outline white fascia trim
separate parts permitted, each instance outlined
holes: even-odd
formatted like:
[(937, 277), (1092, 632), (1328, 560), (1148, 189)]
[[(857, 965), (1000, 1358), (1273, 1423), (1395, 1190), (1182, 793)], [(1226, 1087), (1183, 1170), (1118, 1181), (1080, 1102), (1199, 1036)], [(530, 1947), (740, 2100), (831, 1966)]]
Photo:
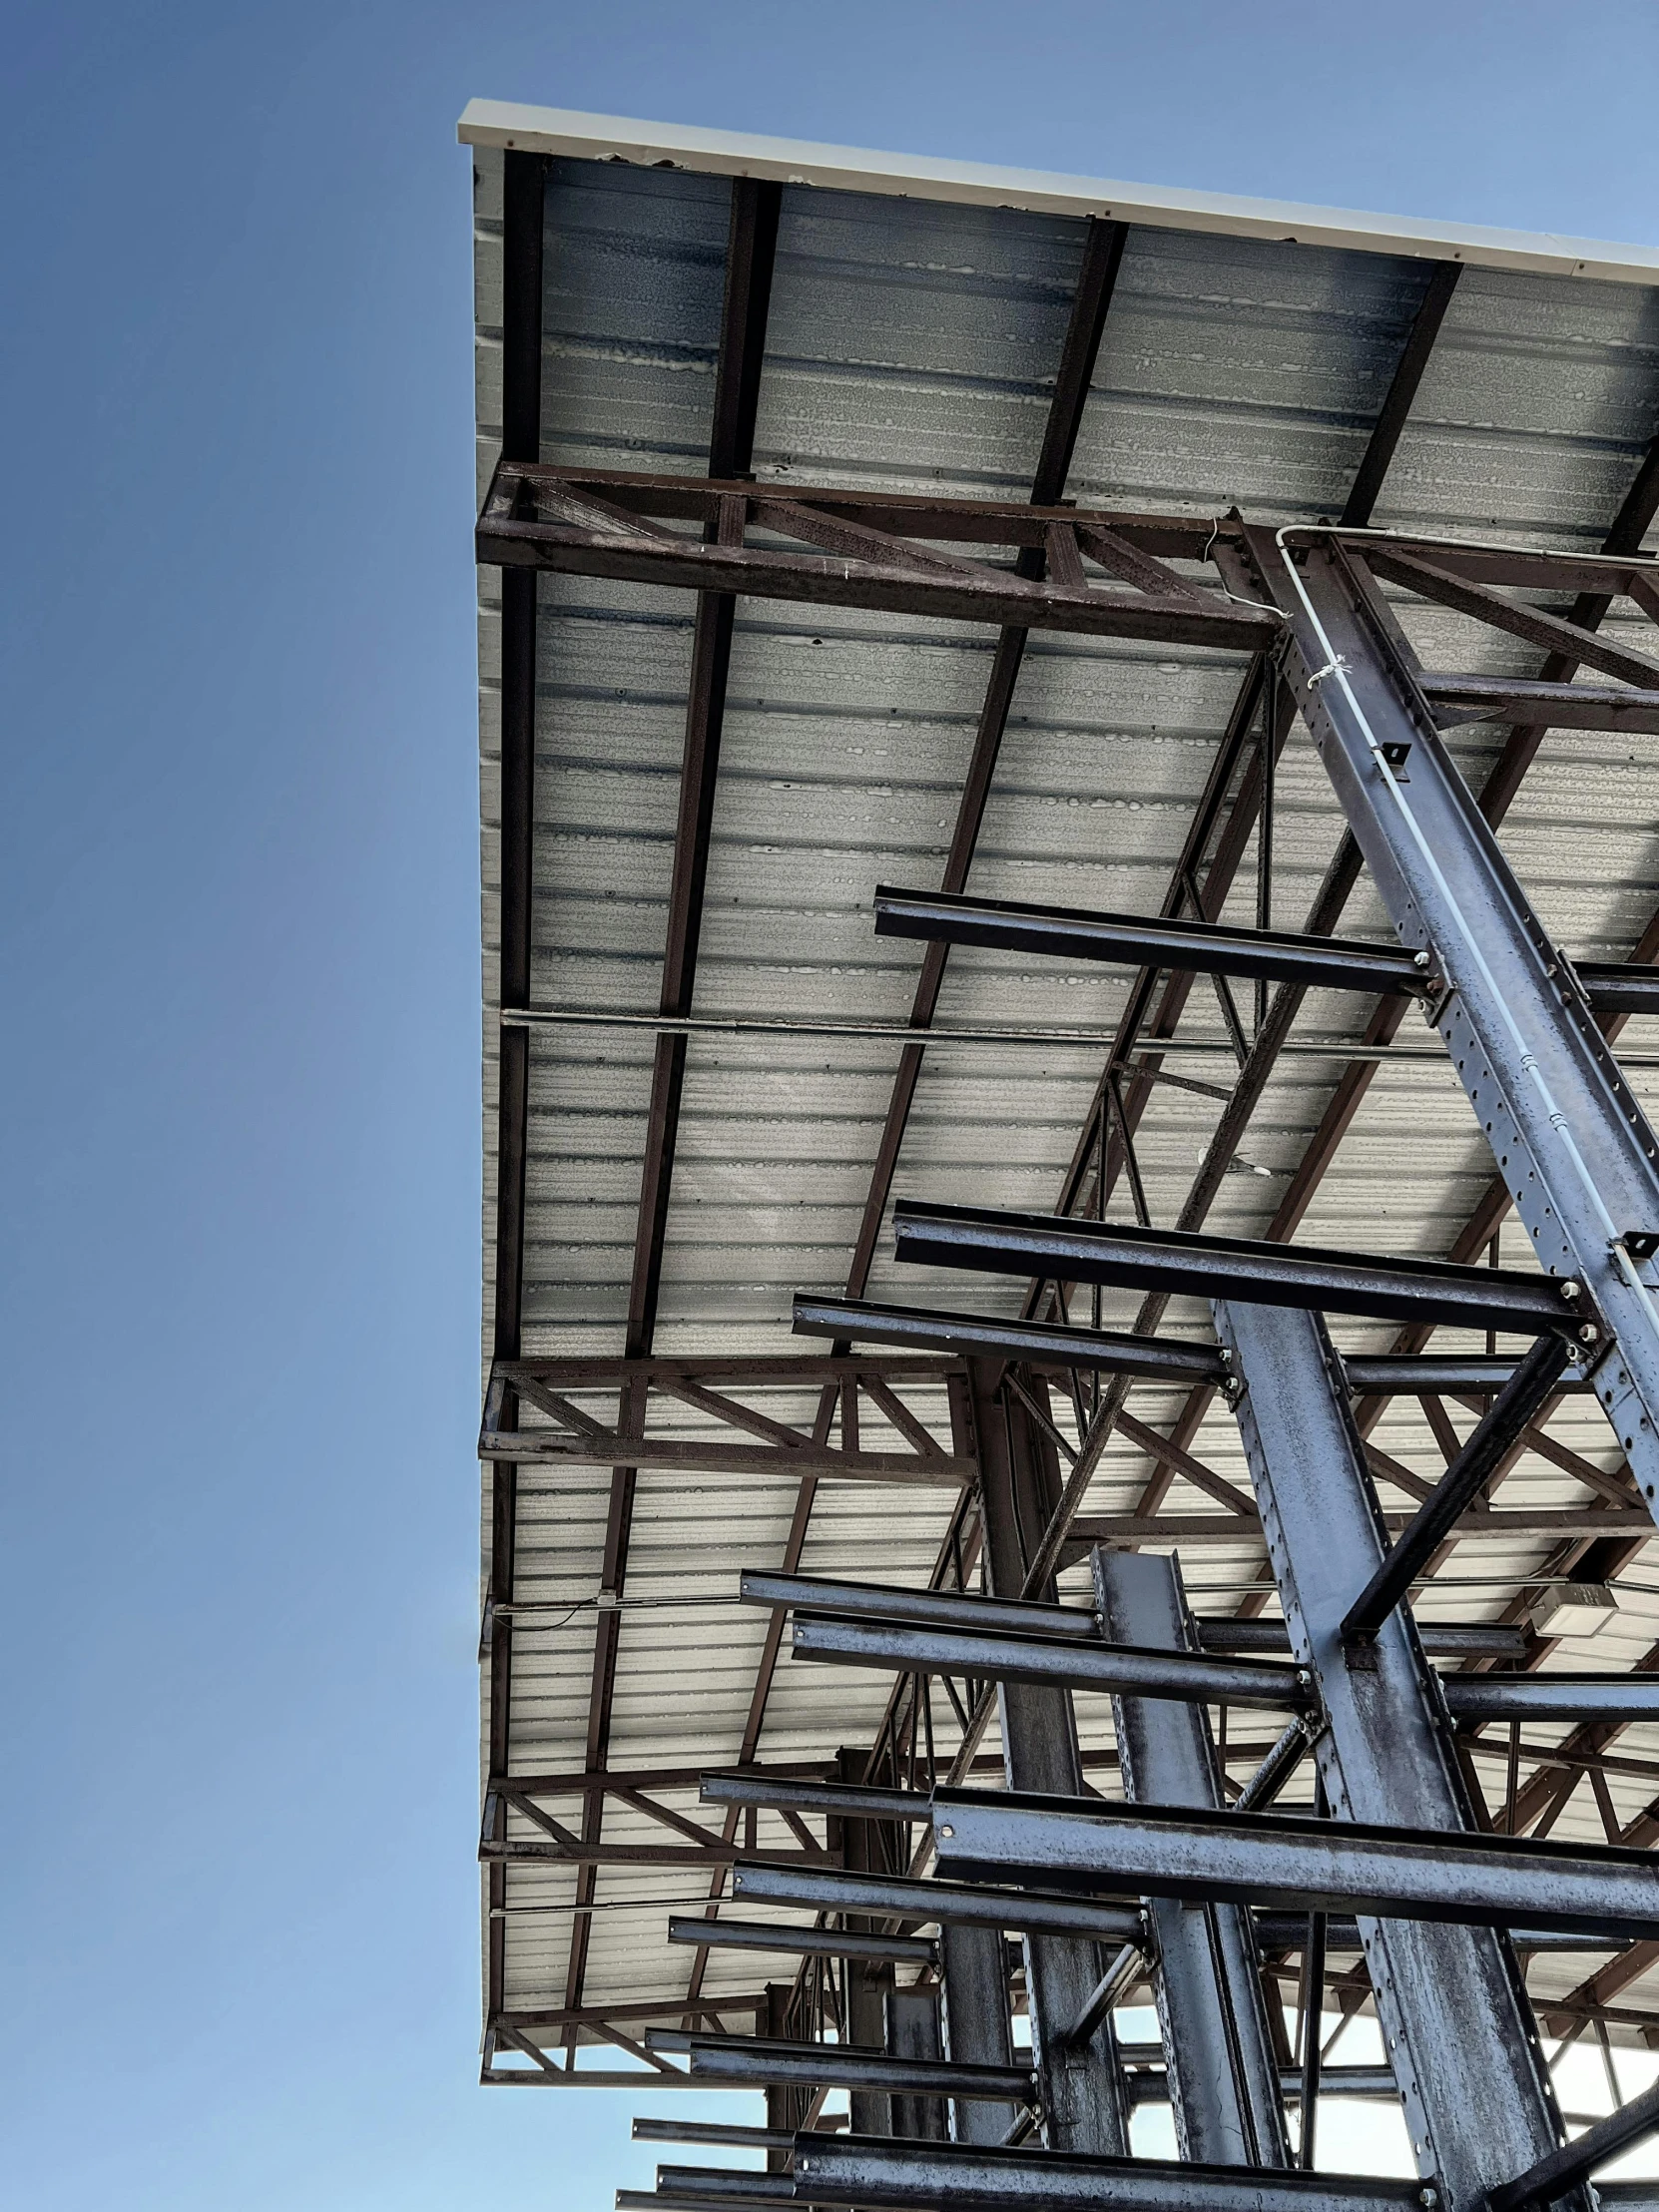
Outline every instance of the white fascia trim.
[(767, 179), (792, 184), (1081, 217), (1094, 216), (1145, 226), (1460, 263), (1475, 267), (1651, 285), (1659, 284), (1659, 249), (1435, 222), (924, 158), (477, 99), (460, 118), (457, 138), (465, 145)]

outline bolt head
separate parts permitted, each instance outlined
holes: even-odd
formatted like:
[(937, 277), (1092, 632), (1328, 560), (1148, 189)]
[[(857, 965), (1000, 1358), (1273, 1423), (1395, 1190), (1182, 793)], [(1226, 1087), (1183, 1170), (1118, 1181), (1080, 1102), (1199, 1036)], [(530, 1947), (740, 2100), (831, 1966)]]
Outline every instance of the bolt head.
[(940, 1836), (946, 1839), (952, 1839), (954, 1832), (953, 1827), (949, 1824), (941, 1824), (939, 1831)]
[(1561, 1295), (1567, 1301), (1575, 1301), (1580, 1295), (1580, 1284), (1574, 1279), (1564, 1279), (1560, 1285)]

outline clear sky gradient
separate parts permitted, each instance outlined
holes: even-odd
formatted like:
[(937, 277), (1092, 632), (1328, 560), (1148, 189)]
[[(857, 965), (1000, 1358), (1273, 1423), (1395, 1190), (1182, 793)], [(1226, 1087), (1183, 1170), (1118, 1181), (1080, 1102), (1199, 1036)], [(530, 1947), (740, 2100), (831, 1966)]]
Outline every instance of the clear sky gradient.
[(13, 1), (4, 38), (3, 667), (4, 1314), (5, 1536), (0, 1597), (0, 2199), (50, 2212), (467, 2212), (501, 2203), (603, 2212), (617, 2179), (648, 2184), (650, 2156), (619, 2150), (633, 2102), (476, 2089), (477, 896), (468, 162), (453, 123), (472, 94), (935, 154), (1638, 241), (1659, 239), (1655, 4), (1089, 2), (593, 5)]

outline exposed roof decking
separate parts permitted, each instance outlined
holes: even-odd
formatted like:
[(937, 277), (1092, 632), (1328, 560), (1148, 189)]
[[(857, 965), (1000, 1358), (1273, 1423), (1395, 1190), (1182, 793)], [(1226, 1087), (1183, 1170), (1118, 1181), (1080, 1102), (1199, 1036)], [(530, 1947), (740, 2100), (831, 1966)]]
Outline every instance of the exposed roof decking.
[[(974, 626), (740, 601), (696, 996), (698, 1015), (907, 1018), (920, 949), (869, 934), (875, 883), (936, 883), (995, 640)], [(1026, 498), (1081, 250), (1081, 214), (786, 187), (756, 442), (759, 479)], [(1368, 252), (1279, 244), (1164, 220), (1131, 231), (1067, 489), (1083, 502), (1210, 514), (1235, 500), (1276, 523), (1339, 510), (1427, 275), (1397, 235)], [(1458, 286), (1377, 513), (1378, 523), (1598, 546), (1659, 420), (1659, 296), (1627, 262), (1610, 282), (1471, 265)], [(653, 1014), (658, 1000), (692, 634), (690, 597), (658, 588), (544, 577), (539, 624), (533, 1004)], [(890, 1090), (894, 1044), (707, 1035), (691, 1038), (655, 1345), (660, 1352), (787, 1349), (790, 1292), (841, 1287)], [(1029, 643), (970, 879), (986, 895), (1155, 911), (1238, 687), (1242, 656), (1046, 634)], [(551, 461), (700, 474), (706, 468), (729, 194), (707, 151), (673, 171), (559, 159), (548, 198), (542, 452)], [(765, 1636), (765, 1615), (728, 1605), (631, 1609), (634, 1598), (730, 1596), (739, 1562), (777, 1563), (796, 1501), (795, 1484), (642, 1472), (634, 1511), (609, 1758), (617, 1768), (735, 1757)], [(539, 1029), (532, 1034), (524, 1352), (621, 1352), (651, 1075), (650, 1032)], [(1659, 776), (1643, 745), (1580, 731), (1547, 738), (1503, 830), (1547, 923), (1577, 954), (1624, 957), (1654, 910)], [(1099, 1074), (1099, 1049), (931, 1044), (898, 1167), (897, 1195), (1041, 1208), (1053, 1205)], [(1447, 1071), (1407, 1061), (1379, 1076), (1311, 1206), (1303, 1239), (1385, 1251), (1441, 1253), (1490, 1181), (1490, 1159)], [(958, 950), (947, 968), (938, 1024), (1110, 1031), (1127, 987), (1122, 973)], [(943, 1535), (949, 1497), (820, 1486), (803, 1567), (921, 1582)], [(512, 1758), (522, 1772), (583, 1766), (594, 1634), (589, 1606), (563, 1627), (516, 1627)], [(603, 1868), (582, 2001), (636, 2001), (682, 1987), (690, 1956), (665, 1945), (659, 1910), (613, 1910), (623, 1899), (706, 1898), (706, 1871)], [(597, 1590), (609, 1473), (521, 1473), (518, 1601), (572, 1605)], [(1286, 1057), (1251, 1124), (1244, 1171), (1228, 1175), (1211, 1226), (1261, 1234), (1342, 1064)], [(762, 1757), (812, 1757), (874, 1734), (886, 1681), (783, 1661), (770, 1697)], [(1276, 918), (1299, 926), (1343, 827), (1327, 781), (1298, 727), (1278, 787)], [(1220, 1103), (1160, 1087), (1137, 1140), (1155, 1219), (1173, 1219)], [(479, 150), (480, 481), (499, 438), (499, 157)], [(483, 572), (486, 1106), (495, 1093), (496, 572)], [(530, 1912), (509, 1922), (507, 1989), (514, 2008), (565, 2001), (570, 1916)], [(1021, 1287), (895, 1268), (881, 1239), (870, 1295), (1013, 1311)], [(1468, 626), (1416, 605), (1401, 611), (1431, 663), (1536, 674), (1537, 655), (1481, 634), (1478, 660), (1451, 644)], [(1144, 1452), (1115, 1439), (1087, 1510), (1132, 1510), (1151, 1470)], [(1655, 1602), (1634, 1595), (1592, 1660), (1622, 1666), (1659, 1637)], [(1583, 1503), (1573, 1477), (1531, 1458), (1504, 1485), (1506, 1505)], [(1441, 1463), (1421, 1415), (1396, 1407), (1375, 1440), (1427, 1476)], [(1618, 1455), (1595, 1407), (1574, 1402), (1549, 1431), (1607, 1468)], [(1298, 1034), (1358, 1037), (1370, 1003), (1311, 995)], [(1260, 1547), (1203, 1545), (1187, 1561), (1193, 1583), (1247, 1578)], [(1248, 1487), (1231, 1417), (1212, 1411), (1190, 1448)], [(509, 1911), (573, 1895), (570, 1871), (513, 1868)], [(1454, 1552), (1448, 1574), (1517, 1572), (1545, 1551), (1480, 1545)], [(1503, 735), (1476, 724), (1451, 741), (1476, 787)], [(708, 1989), (753, 1989), (755, 1962), (711, 1953)], [(1387, 934), (1364, 880), (1344, 914), (1345, 933)], [(1181, 1034), (1222, 1041), (1214, 997), (1198, 991)], [(1582, 1975), (1568, 1958), (1535, 1963), (1531, 1985), (1558, 1995)], [(493, 1113), (486, 1114), (485, 1293), (493, 1260)], [(1553, 1834), (1601, 1836), (1587, 1787)], [(1135, 1415), (1167, 1429), (1180, 1398), (1140, 1388)], [(605, 1840), (643, 1840), (652, 1824), (613, 1803)], [(1460, 1589), (1442, 1613), (1495, 1613), (1503, 1593)], [(1609, 1778), (1626, 1819), (1655, 1794), (1640, 1778)], [(1227, 911), (1254, 918), (1248, 856)], [(1342, 1341), (1382, 1351), (1392, 1332), (1346, 1328)], [(1167, 1511), (1214, 1511), (1179, 1482)], [(1107, 1293), (1106, 1320), (1126, 1326), (1135, 1301)], [(688, 1791), (662, 1801), (718, 1830)], [(1224, 1083), (1224, 1060), (1170, 1065)], [(1104, 1707), (1086, 1740), (1110, 1743)]]

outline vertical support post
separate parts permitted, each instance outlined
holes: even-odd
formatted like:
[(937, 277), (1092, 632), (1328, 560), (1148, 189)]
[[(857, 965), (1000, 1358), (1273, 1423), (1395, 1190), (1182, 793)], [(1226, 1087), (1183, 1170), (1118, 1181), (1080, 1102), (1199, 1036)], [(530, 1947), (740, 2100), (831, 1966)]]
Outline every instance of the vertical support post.
[[(1160, 1946), (1156, 1990), (1177, 2137), (1183, 2157), (1200, 2163), (1284, 2168), (1290, 2164), (1278, 2070), (1270, 2039), (1258, 1952), (1249, 1913), (1238, 1907), (1153, 1898), (1148, 1904)], [(1125, 1793), (1130, 1802), (1222, 1810), (1225, 1804), (1207, 1713), (1196, 1703), (1114, 1696), (1114, 1721)], [(1101, 1633), (1113, 1641), (1149, 1648), (1198, 1651), (1176, 1560), (1153, 1555), (1095, 1550), (1091, 1561)]]
[[(1125, 2156), (1129, 2146), (1126, 2103), (1110, 2015), (1079, 2041), (1070, 2039), (1104, 1970), (1098, 1944), (1076, 1938), (1026, 1936), (1024, 1943), (1032, 2045), (1049, 2148)], [(969, 1387), (975, 1452), (979, 1463), (986, 1569), (991, 1595), (1018, 1596), (1029, 1556), (1040, 1542), (1047, 1516), (1045, 1492), (1054, 1487), (1023, 1405), (1000, 1386), (998, 1363), (970, 1361)], [(1082, 1774), (1070, 1694), (1053, 1687), (1007, 1682), (998, 1687), (998, 1714), (1007, 1782), (1011, 1789), (1081, 1797)]]
[[(938, 1993), (935, 1985), (887, 1989), (884, 2046), (891, 2056), (938, 2061), (941, 2055)], [(892, 2135), (905, 2138), (940, 2141), (947, 2139), (944, 2102), (940, 2097), (895, 2092), (889, 2096)]]
[[(1003, 1932), (947, 1922), (940, 1930), (940, 1946), (943, 1971), (942, 2024), (945, 2055), (955, 2062), (1008, 2066), (1014, 2063), (1010, 2025)], [(978, 2101), (951, 2100), (950, 2137), (957, 2142), (993, 2145), (1002, 2142), (1014, 2119), (1015, 2107)]]
[(1327, 1941), (1327, 1918), (1317, 1911), (1308, 1916), (1303, 1971), (1303, 2042), (1301, 2074), (1299, 2165), (1307, 2171), (1316, 2169), (1317, 2139)]
[(1358, 550), (1327, 538), (1283, 553), (1268, 532), (1251, 531), (1248, 540), (1265, 580), (1287, 615), (1292, 688), (1400, 940), (1429, 959), (1447, 986), (1431, 1013), (1543, 1269), (1582, 1286), (1586, 1328), (1599, 1351), (1609, 1330), (1616, 1343), (1596, 1371), (1594, 1387), (1619, 1436), (1650, 1511), (1659, 1519), (1659, 1140), (1620, 1071), (1573, 972), (1534, 911), (1448, 753)]
[[(768, 1982), (765, 1987), (765, 2002), (757, 2008), (757, 2034), (772, 2039), (788, 2039), (790, 2032), (790, 2006), (794, 1991), (791, 1983)], [(804, 2123), (806, 2101), (800, 2089), (774, 2084), (765, 2089), (766, 2126), (772, 2129), (794, 2131)], [(788, 2171), (790, 2162), (788, 2152), (769, 2148), (766, 2167), (773, 2172)]]
[[(841, 1959), (846, 2015), (841, 2032), (847, 2042), (867, 2048), (883, 2048), (886, 2028), (885, 1996), (892, 1983), (892, 1964), (853, 1956)], [(881, 1823), (842, 1817), (833, 1823), (830, 1837), (831, 1851), (838, 1846), (841, 1865), (851, 1872), (886, 1874), (892, 1872), (881, 1846)], [(849, 2091), (850, 2123), (853, 2133), (883, 2135), (892, 2132), (889, 2094), (868, 2088)], [(852, 1787), (863, 1784), (865, 1759), (861, 1752), (843, 1748), (837, 1755), (838, 1780)], [(845, 1916), (847, 1933), (870, 1934), (878, 1924), (866, 1915)]]
[[(1238, 1418), (1295, 1659), (1315, 1677), (1325, 1713), (1314, 1751), (1332, 1813), (1339, 1820), (1456, 1832), (1470, 1825), (1446, 1722), (1409, 1613), (1398, 1610), (1351, 1660), (1340, 1625), (1356, 1591), (1379, 1565), (1388, 1544), (1335, 1351), (1322, 1318), (1307, 1312), (1216, 1302), (1215, 1325), (1243, 1386)], [(1557, 2147), (1564, 2136), (1512, 1946), (1507, 1936), (1488, 1929), (1361, 1918), (1360, 1927), (1382, 2033), (1399, 2087), (1419, 2173), (1436, 2182), (1444, 2212), (1475, 2212), (1487, 2191)]]

